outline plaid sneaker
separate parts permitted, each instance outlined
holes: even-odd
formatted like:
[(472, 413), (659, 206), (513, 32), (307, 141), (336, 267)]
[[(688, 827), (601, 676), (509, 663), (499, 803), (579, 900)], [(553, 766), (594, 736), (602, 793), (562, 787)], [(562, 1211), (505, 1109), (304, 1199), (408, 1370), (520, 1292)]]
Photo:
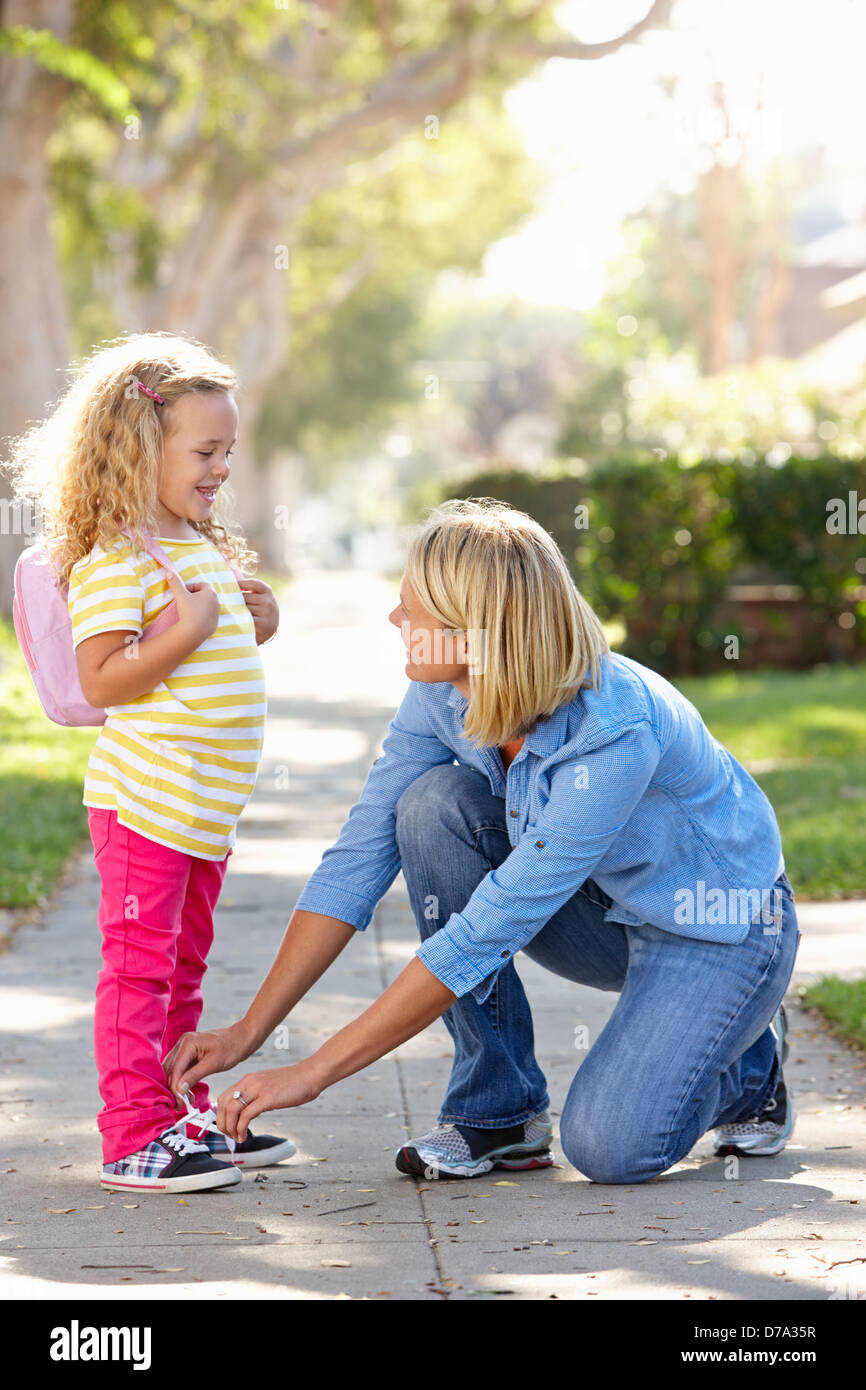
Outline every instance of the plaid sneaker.
[(188, 1114), (176, 1123), (178, 1127), (192, 1125), (207, 1131), (198, 1141), (216, 1159), (227, 1159), (236, 1166), (249, 1168), (269, 1166), (293, 1155), (296, 1151), (296, 1145), (290, 1140), (270, 1135), (255, 1135), (248, 1129), (246, 1139), (240, 1144), (220, 1131), (215, 1122), (216, 1113), (213, 1109), (203, 1112), (194, 1108), (185, 1093), (183, 1097)]
[(218, 1161), (212, 1156), (205, 1145), (179, 1133), (176, 1127), (169, 1127), (156, 1139), (133, 1154), (103, 1165), (100, 1182), (105, 1189), (144, 1189), (171, 1192), (206, 1190), (235, 1184), (241, 1181), (241, 1174), (233, 1164)]
[(777, 1041), (777, 1053), (780, 1065), (777, 1084), (773, 1096), (760, 1115), (746, 1121), (719, 1126), (715, 1131), (715, 1155), (771, 1156), (781, 1151), (792, 1135), (796, 1116), (792, 1098), (788, 1092), (782, 1074), (781, 1067), (790, 1052), (787, 1040), (788, 1025), (784, 1005), (781, 1005), (772, 1022)]
[(545, 1111), (527, 1121), (506, 1129), (484, 1130), (458, 1124), (439, 1124), (429, 1133), (400, 1148), (396, 1156), (396, 1166), (400, 1172), (428, 1178), (481, 1176), (496, 1167), (512, 1170), (530, 1169), (551, 1166), (554, 1160), (549, 1148), (553, 1135), (549, 1114)]

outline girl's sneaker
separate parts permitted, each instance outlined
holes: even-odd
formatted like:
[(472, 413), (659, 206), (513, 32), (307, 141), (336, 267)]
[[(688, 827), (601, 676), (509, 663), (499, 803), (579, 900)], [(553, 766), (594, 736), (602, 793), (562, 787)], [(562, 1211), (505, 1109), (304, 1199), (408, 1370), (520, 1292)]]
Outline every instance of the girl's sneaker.
[(157, 1138), (135, 1153), (103, 1165), (100, 1183), (105, 1188), (182, 1192), (204, 1190), (233, 1185), (241, 1181), (242, 1175), (231, 1163), (221, 1162), (214, 1158), (204, 1144), (179, 1133), (176, 1126), (167, 1129)]
[(429, 1178), (466, 1178), (480, 1176), (497, 1167), (509, 1170), (518, 1170), (548, 1167), (554, 1163), (549, 1147), (553, 1134), (548, 1112), (542, 1112), (530, 1120), (503, 1130), (484, 1130), (457, 1124), (438, 1124), (431, 1133), (410, 1141), (396, 1152), (396, 1166), (401, 1173)]
[(184, 1094), (183, 1098), (189, 1112), (184, 1119), (177, 1121), (178, 1127), (190, 1125), (209, 1131), (198, 1140), (214, 1159), (228, 1160), (235, 1166), (248, 1168), (269, 1166), (293, 1155), (297, 1151), (293, 1141), (270, 1135), (255, 1135), (248, 1129), (246, 1139), (240, 1144), (222, 1133), (215, 1124), (216, 1113), (212, 1108), (205, 1112), (195, 1109)]

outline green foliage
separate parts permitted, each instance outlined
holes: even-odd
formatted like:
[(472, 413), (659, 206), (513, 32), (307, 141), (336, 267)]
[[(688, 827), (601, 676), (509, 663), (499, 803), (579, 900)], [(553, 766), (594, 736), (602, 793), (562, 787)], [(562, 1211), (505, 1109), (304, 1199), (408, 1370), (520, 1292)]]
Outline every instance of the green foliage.
[[(344, 460), (381, 452), (381, 432), (424, 405), (424, 377), (418, 362), (429, 355), (425, 310), (436, 278), (443, 269), (478, 270), (488, 245), (512, 229), (532, 208), (537, 175), (527, 160), (514, 130), (497, 106), (475, 98), (442, 121), (436, 139), (419, 132), (402, 140), (381, 173), (319, 196), (293, 225), (290, 312), (293, 339), (288, 369), (269, 391), (257, 438), (261, 457), (288, 447), (306, 456), (309, 485), (317, 489), (331, 481)], [(368, 259), (372, 264), (356, 288), (335, 308), (327, 308), (328, 288)], [(457, 341), (452, 355), (470, 355)]]
[(809, 625), (823, 637), (830, 652), (840, 613), (852, 614), (857, 640), (866, 642), (866, 604), (855, 593), (866, 580), (866, 541), (863, 534), (828, 532), (831, 499), (847, 502), (849, 491), (866, 501), (866, 460), (790, 459), (784, 465), (748, 458), (737, 460), (705, 460), (691, 467), (676, 459), (614, 458), (590, 468), (573, 462), (531, 474), (510, 470), (479, 474), (445, 490), (444, 495), (497, 496), (535, 517), (556, 539), (582, 592), (603, 620), (622, 619), (626, 626), (624, 653), (667, 674), (717, 670), (724, 659), (724, 642), (729, 635), (744, 636), (718, 618), (720, 606), (731, 581), (787, 583), (803, 588)]
[(114, 117), (121, 120), (134, 112), (128, 87), (109, 66), (84, 48), (68, 45), (48, 30), (37, 30), (20, 24), (0, 29), (0, 52), (11, 56), (32, 59), (45, 69), (87, 90)]

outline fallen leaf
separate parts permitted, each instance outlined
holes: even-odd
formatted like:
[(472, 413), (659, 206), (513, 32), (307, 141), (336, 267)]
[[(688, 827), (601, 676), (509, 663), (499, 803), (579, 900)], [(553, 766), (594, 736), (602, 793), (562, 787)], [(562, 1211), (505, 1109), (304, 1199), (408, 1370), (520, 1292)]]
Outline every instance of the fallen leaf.
[(337, 1259), (322, 1259), (320, 1262), (323, 1267), (329, 1267), (344, 1268), (351, 1267), (351, 1262)]
[(179, 1198), (177, 1204), (182, 1205), (189, 1205), (189, 1203), (186, 1199), (182, 1198)]
[(486, 1219), (470, 1218), (470, 1224), (485, 1224)]
[(140, 1204), (124, 1204), (124, 1209), (139, 1209)]
[(520, 1185), (515, 1182), (507, 1180), (499, 1180), (494, 1183), (494, 1185), (499, 1186), (504, 1186), (517, 1187)]
[(47, 1209), (47, 1214), (68, 1214), (76, 1211), (76, 1208), (69, 1208), (65, 1209)]

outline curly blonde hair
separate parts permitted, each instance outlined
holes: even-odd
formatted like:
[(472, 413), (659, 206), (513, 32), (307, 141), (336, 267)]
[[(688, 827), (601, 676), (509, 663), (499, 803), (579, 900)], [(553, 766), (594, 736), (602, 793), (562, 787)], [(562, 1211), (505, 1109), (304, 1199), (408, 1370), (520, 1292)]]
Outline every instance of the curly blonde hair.
[[(101, 347), (74, 369), (75, 376), (48, 417), (15, 440), (6, 465), (17, 497), (35, 501), (41, 515), (45, 541), (63, 582), (67, 584), (72, 567), (98, 544), (107, 550), (125, 530), (140, 549), (146, 533), (158, 533), (157, 508), (164, 438), (172, 429), (171, 405), (188, 392), (230, 392), (238, 385), (235, 373), (195, 339), (173, 334), (156, 332), (124, 336)], [(231, 496), (223, 485), (207, 519), (189, 524), (212, 542), (225, 557), (247, 573), (260, 559), (249, 547), (231, 518)], [(136, 386), (137, 379), (163, 398), (161, 406)]]

